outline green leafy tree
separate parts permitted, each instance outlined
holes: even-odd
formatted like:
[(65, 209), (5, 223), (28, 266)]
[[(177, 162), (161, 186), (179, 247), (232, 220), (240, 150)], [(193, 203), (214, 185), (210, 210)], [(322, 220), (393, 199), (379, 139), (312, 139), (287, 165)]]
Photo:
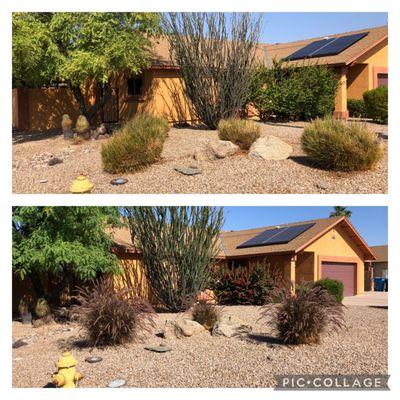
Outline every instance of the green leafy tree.
[(353, 212), (346, 207), (340, 206), (334, 206), (334, 211), (330, 213), (330, 217), (344, 216), (348, 218), (351, 218), (352, 213)]
[(58, 279), (57, 292), (64, 288), (73, 276), (84, 282), (95, 278), (104, 273), (118, 273), (119, 269), (117, 257), (111, 252), (113, 244), (109, 228), (113, 226), (122, 226), (121, 218), (118, 208), (112, 207), (31, 207), (19, 206), (14, 208), (12, 220), (13, 228), (13, 272), (23, 279), (30, 279), (37, 297), (48, 298), (55, 293), (46, 293), (43, 283), (43, 277), (50, 275)]
[[(14, 13), (12, 21), (13, 30), (12, 39), (13, 86), (38, 87), (62, 81), (68, 83), (82, 112), (90, 121), (111, 96), (110, 82), (113, 76), (122, 71), (129, 71), (133, 74), (138, 73), (148, 65), (151, 49), (151, 39), (160, 33), (159, 15), (155, 13), (116, 13), (61, 12), (57, 13)], [(102, 85), (104, 95), (94, 104), (88, 107), (84, 100), (83, 88), (89, 81)]]
[(197, 295), (207, 287), (218, 248), (218, 236), (223, 223), (223, 210), (210, 207), (125, 207), (124, 212), (131, 231), (132, 241), (141, 253), (144, 272), (151, 288), (152, 293), (160, 303), (168, 310), (173, 312), (187, 310), (193, 303)]

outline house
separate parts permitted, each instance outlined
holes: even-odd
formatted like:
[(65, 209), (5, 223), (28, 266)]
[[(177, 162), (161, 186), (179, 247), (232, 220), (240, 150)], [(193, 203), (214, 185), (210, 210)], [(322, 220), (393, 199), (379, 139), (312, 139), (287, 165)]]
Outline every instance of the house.
[[(388, 34), (387, 25), (362, 30), (332, 35), (325, 38), (316, 38), (288, 43), (270, 44), (259, 44), (256, 50), (256, 58), (258, 62), (269, 65), (273, 59), (288, 59), (291, 64), (304, 62), (331, 66), (337, 73), (341, 84), (337, 95), (334, 116), (341, 118), (348, 118), (347, 98), (360, 99), (365, 91), (383, 85), (388, 85)], [(170, 58), (168, 42), (162, 38), (154, 44), (150, 67), (137, 77), (122, 72), (111, 81), (112, 96), (96, 116), (96, 123), (114, 123), (128, 119), (138, 112), (146, 112), (165, 117), (171, 123), (195, 122), (195, 116), (189, 102), (183, 92), (183, 85), (178, 67)], [(71, 90), (65, 85), (61, 84), (53, 87), (32, 89), (24, 88), (13, 88), (13, 127), (21, 131), (45, 131), (59, 129), (62, 115), (66, 113), (75, 121), (80, 112)], [(93, 104), (102, 94), (101, 88), (88, 81), (84, 91), (86, 104)]]
[[(365, 290), (374, 290), (373, 279), (376, 278), (383, 278), (388, 279), (388, 245), (381, 245), (379, 246), (372, 246), (370, 247), (374, 254), (376, 258), (372, 263), (371, 268), (370, 275), (369, 279), (366, 279), (365, 286)], [(366, 265), (366, 270), (368, 267)]]
[[(219, 251), (217, 257), (218, 264), (233, 268), (237, 266), (250, 266), (260, 260), (267, 261), (273, 266), (281, 269), (286, 280), (298, 283), (305, 281), (316, 281), (322, 278), (329, 278), (339, 280), (344, 283), (344, 295), (349, 296), (364, 293), (364, 265), (376, 259), (374, 254), (347, 218), (343, 217), (333, 217), (331, 218), (319, 219), (259, 228), (226, 232), (222, 232), (219, 237)], [(114, 232), (114, 240), (116, 244), (115, 252), (125, 267), (123, 276), (116, 279), (122, 284), (128, 280), (130, 287), (140, 287), (142, 295), (146, 293), (147, 288), (144, 278), (140, 272), (140, 255), (131, 243), (129, 231), (120, 229)]]

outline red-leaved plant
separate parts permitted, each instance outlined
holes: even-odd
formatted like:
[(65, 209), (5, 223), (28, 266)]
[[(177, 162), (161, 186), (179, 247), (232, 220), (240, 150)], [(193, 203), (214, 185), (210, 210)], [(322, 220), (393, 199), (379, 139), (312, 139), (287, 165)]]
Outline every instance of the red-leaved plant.
[(116, 345), (125, 344), (132, 341), (137, 341), (141, 339), (155, 327), (155, 313), (151, 305), (146, 301), (138, 297), (134, 296), (132, 289), (122, 289), (116, 288), (112, 279), (106, 278), (101, 278), (90, 285), (83, 287), (77, 289), (77, 295), (75, 298), (79, 305), (75, 307), (75, 313), (77, 320), (82, 326), (86, 332), (89, 344), (94, 347), (99, 346)]
[(343, 305), (337, 302), (336, 299), (323, 288), (319, 286), (314, 286), (310, 283), (304, 282), (300, 284), (304, 289), (294, 293), (288, 285), (279, 287), (269, 294), (270, 303), (263, 307), (260, 319), (264, 319), (268, 325), (272, 326), (282, 340), (288, 344), (302, 344), (319, 343), (321, 334), (330, 329), (334, 331), (338, 331), (345, 327)]

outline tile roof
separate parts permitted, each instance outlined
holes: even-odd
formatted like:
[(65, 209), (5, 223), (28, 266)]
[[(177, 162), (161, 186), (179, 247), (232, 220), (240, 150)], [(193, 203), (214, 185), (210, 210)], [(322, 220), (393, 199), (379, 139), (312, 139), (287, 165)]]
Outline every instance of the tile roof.
[[(387, 38), (388, 34), (388, 30), (387, 25), (342, 33), (329, 35), (329, 37), (338, 37), (356, 33), (369, 32), (367, 36), (357, 42), (337, 55), (325, 57), (311, 58), (310, 62), (327, 65), (349, 65), (357, 59), (368, 50)], [(263, 62), (271, 63), (273, 59), (279, 60), (291, 54), (310, 43), (316, 40), (322, 39), (325, 37), (319, 37), (285, 43), (269, 44), (261, 43), (257, 46), (256, 55), (257, 60)], [(178, 68), (170, 58), (168, 41), (163, 37), (154, 42), (153, 47), (152, 66), (156, 68)], [(297, 63), (300, 61), (292, 61), (292, 63)]]
[(388, 245), (381, 245), (379, 246), (372, 246), (370, 247), (376, 258), (375, 262), (388, 262)]

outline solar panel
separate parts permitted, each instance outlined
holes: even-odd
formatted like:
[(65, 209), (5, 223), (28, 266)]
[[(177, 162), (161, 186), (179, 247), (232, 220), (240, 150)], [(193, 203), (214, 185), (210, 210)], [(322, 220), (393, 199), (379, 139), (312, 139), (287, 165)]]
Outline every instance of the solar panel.
[(263, 246), (288, 243), (289, 242), (304, 232), (312, 227), (316, 223), (310, 223), (306, 224), (271, 229), (264, 231), (253, 238), (237, 246), (238, 249), (245, 248)]
[(308, 58), (320, 57), (325, 56), (336, 55), (340, 53), (360, 40), (366, 36), (370, 32), (365, 32), (361, 33), (349, 35), (339, 37), (329, 38), (316, 41), (309, 44), (290, 55), (285, 58), (286, 61), (290, 61)]
[(325, 46), (322, 47), (318, 50), (311, 56), (315, 57), (319, 57), (324, 56), (335, 55), (340, 53), (360, 40), (366, 36), (368, 32), (363, 33), (355, 34), (336, 38)]

